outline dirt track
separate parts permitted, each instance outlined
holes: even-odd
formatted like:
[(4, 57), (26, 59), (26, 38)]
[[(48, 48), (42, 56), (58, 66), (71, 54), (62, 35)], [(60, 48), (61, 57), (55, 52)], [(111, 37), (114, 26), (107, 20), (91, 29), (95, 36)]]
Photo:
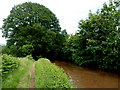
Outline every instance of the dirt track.
[(30, 85), (29, 88), (35, 88), (35, 78), (34, 74), (35, 70), (34, 72), (34, 67), (36, 62), (34, 62), (32, 66), (31, 73), (30, 81)]

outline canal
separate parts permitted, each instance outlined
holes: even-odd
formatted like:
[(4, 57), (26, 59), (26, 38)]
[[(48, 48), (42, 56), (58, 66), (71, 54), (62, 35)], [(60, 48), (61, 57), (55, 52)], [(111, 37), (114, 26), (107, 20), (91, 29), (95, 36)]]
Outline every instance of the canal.
[(69, 81), (72, 81), (77, 88), (118, 88), (119, 84), (120, 86), (118, 76), (119, 75), (111, 73), (98, 70), (91, 69), (80, 67), (74, 64), (62, 61), (55, 61), (52, 63), (54, 63), (58, 66), (64, 69), (65, 73), (69, 76), (71, 80)]

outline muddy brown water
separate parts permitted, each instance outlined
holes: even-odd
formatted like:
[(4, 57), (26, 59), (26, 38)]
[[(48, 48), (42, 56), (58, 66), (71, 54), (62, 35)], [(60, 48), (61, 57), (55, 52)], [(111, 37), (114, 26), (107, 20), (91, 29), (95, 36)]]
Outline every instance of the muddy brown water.
[(52, 63), (54, 63), (58, 66), (64, 69), (65, 73), (68, 74), (68, 75), (71, 79), (76, 87), (79, 88), (119, 88), (120, 83), (119, 79), (120, 81), (120, 77), (116, 74), (111, 73), (98, 70), (95, 70), (86, 68), (80, 67), (74, 64), (61, 61), (55, 61)]

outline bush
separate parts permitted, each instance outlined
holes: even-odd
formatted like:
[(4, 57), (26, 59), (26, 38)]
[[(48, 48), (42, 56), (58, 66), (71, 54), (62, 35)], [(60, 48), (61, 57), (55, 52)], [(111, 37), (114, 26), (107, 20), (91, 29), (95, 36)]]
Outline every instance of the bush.
[(26, 56), (29, 60), (33, 60), (33, 59), (32, 55), (28, 55)]
[(9, 56), (11, 55), (3, 54), (2, 57), (2, 76), (3, 76), (9, 73), (10, 72), (14, 71), (15, 70), (19, 67), (19, 63), (17, 58), (13, 57)]

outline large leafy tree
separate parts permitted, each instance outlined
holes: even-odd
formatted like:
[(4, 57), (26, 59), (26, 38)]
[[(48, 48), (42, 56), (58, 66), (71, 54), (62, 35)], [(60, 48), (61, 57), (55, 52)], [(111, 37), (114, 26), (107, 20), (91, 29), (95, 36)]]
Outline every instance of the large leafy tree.
[[(22, 4), (14, 6), (10, 12), (10, 15), (5, 19), (4, 20), (4, 24), (2, 28), (3, 36), (4, 37), (8, 39), (7, 42), (7, 48), (11, 49), (10, 50), (10, 53), (13, 53), (13, 55), (18, 56), (25, 56), (31, 54), (32, 54), (35, 59), (36, 59), (41, 56), (43, 57), (47, 55), (50, 56), (49, 54), (51, 53), (52, 54), (51, 58), (54, 55), (54, 57), (58, 56), (52, 53), (58, 54), (55, 52), (59, 52), (60, 48), (62, 44), (60, 40), (63, 38), (60, 33), (61, 31), (61, 30), (58, 19), (56, 18), (55, 14), (52, 13), (49, 9), (42, 5), (35, 3), (27, 2)], [(12, 52), (13, 51), (15, 52)]]
[[(18, 5), (14, 6), (10, 12), (10, 14), (4, 21), (4, 26), (3, 24), (4, 32), (4, 36), (6, 37), (10, 37), (10, 33), (11, 34), (13, 35), (14, 34), (10, 32), (12, 32), (16, 29), (17, 29), (21, 26), (32, 25), (35, 23), (39, 23), (46, 27), (46, 28), (56, 32), (59, 32), (60, 30), (60, 28), (58, 20), (55, 16), (49, 9), (42, 5), (35, 3), (28, 2)], [(17, 32), (17, 30), (15, 31)]]
[(30, 26), (36, 23), (40, 24), (44, 26), (48, 29), (55, 32), (59, 32), (60, 30), (60, 28), (58, 20), (55, 16), (49, 9), (42, 5), (35, 3), (28, 2), (27, 4), (27, 2), (19, 5), (14, 6), (10, 12), (10, 14), (5, 20), (4, 18), (3, 32), (3, 36), (7, 38), (14, 39), (19, 37), (19, 34), (17, 34), (24, 31), (19, 28), (24, 27), (26, 27), (24, 26), (30, 25)]

